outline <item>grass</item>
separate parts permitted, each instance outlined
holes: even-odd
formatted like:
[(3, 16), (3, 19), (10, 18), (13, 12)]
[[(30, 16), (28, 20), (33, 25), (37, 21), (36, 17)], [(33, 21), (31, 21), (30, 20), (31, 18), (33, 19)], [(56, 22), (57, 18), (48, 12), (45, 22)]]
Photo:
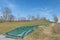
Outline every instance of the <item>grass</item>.
[[(60, 40), (60, 34), (56, 33), (54, 33), (51, 31), (53, 31), (51, 26), (47, 26), (49, 27), (43, 26), (45, 27), (41, 27), (37, 29), (35, 29), (35, 31), (29, 35), (24, 38), (24, 40)], [(47, 33), (48, 31), (49, 33)], [(49, 32), (49, 31), (50, 31), (50, 32)]]
[[(30, 22), (9, 22), (7, 23), (7, 22), (6, 23), (0, 23), (0, 34), (6, 33), (7, 32), (21, 26), (27, 26), (27, 25), (41, 25), (41, 24), (48, 24), (49, 26), (46, 27), (46, 26), (40, 27), (41, 28), (35, 29), (35, 31), (29, 35), (27, 35), (23, 40), (60, 40), (60, 34), (57, 34), (57, 33), (55, 34), (55, 33), (52, 33), (52, 32), (50, 33), (49, 31), (51, 31), (51, 30), (53, 31), (52, 28), (50, 24), (52, 23), (48, 21), (44, 21), (44, 20), (38, 20), (38, 21), (30, 21)], [(49, 32), (49, 33), (48, 33)]]
[(48, 24), (49, 26), (50, 22), (42, 20), (37, 20), (39, 21), (35, 21), (25, 22), (10, 22), (0, 23), (0, 34), (3, 34), (9, 31), (21, 26), (32, 25), (37, 25), (44, 24)]

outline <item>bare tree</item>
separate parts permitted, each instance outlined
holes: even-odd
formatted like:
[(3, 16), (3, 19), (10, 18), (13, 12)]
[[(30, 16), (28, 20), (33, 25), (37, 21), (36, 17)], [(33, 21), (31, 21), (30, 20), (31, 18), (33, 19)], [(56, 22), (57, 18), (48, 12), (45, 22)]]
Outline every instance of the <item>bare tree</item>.
[(20, 21), (21, 20), (22, 21), (26, 21), (26, 17), (21, 17)]
[(1, 15), (0, 17), (0, 23), (4, 22), (3, 21), (3, 17)]
[(35, 16), (31, 16), (31, 20), (35, 20)]
[(7, 20), (11, 21), (9, 22), (14, 21), (14, 16), (13, 15), (9, 15), (9, 19)]
[(10, 17), (9, 17), (11, 14), (11, 10), (7, 7), (6, 6), (3, 10), (3, 19), (5, 20), (9, 20)]
[(55, 14), (54, 17), (54, 22), (58, 23), (56, 22), (58, 22), (58, 18)]
[(42, 17), (41, 20), (47, 20), (46, 17)]
[(27, 19), (30, 21), (31, 20), (31, 16), (29, 15), (28, 14)]
[(39, 13), (36, 18), (36, 20), (40, 20), (40, 18)]
[(19, 16), (18, 21), (18, 22), (22, 20), (21, 19)]

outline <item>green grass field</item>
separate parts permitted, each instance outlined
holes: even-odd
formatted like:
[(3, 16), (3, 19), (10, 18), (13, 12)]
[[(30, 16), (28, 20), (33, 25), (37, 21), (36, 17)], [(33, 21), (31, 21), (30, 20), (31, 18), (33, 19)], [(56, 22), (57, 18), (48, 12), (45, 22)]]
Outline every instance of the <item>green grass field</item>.
[(48, 24), (49, 26), (50, 22), (42, 20), (37, 20), (39, 21), (35, 21), (25, 22), (10, 22), (0, 23), (0, 34), (3, 34), (9, 31), (21, 26), (34, 25), (47, 24)]

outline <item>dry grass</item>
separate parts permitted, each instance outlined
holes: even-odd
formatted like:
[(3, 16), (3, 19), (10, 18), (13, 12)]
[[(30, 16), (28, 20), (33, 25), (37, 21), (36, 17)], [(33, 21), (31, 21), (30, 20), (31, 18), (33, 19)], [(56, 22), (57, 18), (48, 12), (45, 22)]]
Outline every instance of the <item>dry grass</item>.
[(32, 34), (31, 34), (25, 37), (24, 40), (60, 40), (60, 34), (55, 34), (57, 33), (51, 32), (53, 31), (52, 28), (53, 25), (49, 25), (51, 26), (45, 27), (46, 26), (36, 29), (35, 30)]
[[(25, 36), (23, 40), (60, 40), (60, 33), (55, 33), (53, 32), (53, 28), (51, 28), (55, 25), (50, 23), (50, 22), (44, 21), (32, 21), (30, 22), (16, 22), (4, 23), (0, 23), (0, 34), (2, 34), (8, 31), (16, 28), (20, 26), (33, 25), (34, 25), (47, 24), (50, 26), (41, 26), (41, 27), (37, 29), (36, 28), (34, 32), (29, 35), (26, 36), (26, 38)], [(48, 24), (51, 24), (52, 25), (50, 25)]]
[(10, 22), (0, 23), (0, 34), (2, 34), (6, 32), (14, 29), (21, 26), (32, 25), (36, 25), (45, 24), (49, 24), (51, 23), (47, 21), (37, 20), (39, 21), (35, 21), (25, 22)]

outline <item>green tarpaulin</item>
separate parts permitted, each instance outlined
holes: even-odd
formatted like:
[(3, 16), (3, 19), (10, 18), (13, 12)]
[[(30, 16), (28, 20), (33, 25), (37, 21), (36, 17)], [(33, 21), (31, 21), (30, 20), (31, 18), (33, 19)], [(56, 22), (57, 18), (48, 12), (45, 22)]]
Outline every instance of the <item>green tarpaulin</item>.
[(6, 37), (13, 38), (23, 38), (27, 35), (33, 32), (35, 28), (38, 28), (38, 25), (34, 26), (22, 26), (13, 30), (9, 31), (10, 32), (5, 33)]

